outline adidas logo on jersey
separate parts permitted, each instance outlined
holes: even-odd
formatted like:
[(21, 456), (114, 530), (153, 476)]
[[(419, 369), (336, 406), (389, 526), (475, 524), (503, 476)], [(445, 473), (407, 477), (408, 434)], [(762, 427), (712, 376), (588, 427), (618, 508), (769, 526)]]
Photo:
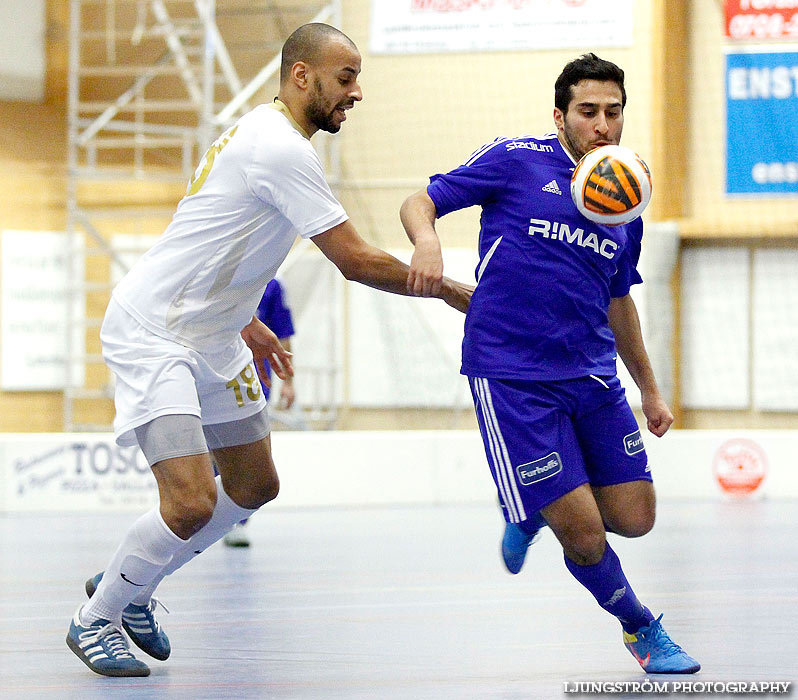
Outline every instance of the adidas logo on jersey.
[(556, 194), (561, 195), (562, 193), (556, 181), (557, 180), (552, 180), (541, 188), (542, 191)]

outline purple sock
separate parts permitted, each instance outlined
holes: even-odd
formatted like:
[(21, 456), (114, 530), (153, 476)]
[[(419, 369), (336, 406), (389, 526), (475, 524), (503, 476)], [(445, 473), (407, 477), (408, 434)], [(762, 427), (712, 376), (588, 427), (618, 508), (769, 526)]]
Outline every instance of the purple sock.
[(571, 573), (596, 599), (601, 607), (617, 618), (626, 632), (633, 633), (642, 627), (648, 625), (654, 618), (650, 611), (640, 603), (623, 573), (619, 559), (607, 542), (604, 554), (600, 562), (594, 565), (584, 566), (576, 564), (566, 556), (565, 561), (566, 566)]

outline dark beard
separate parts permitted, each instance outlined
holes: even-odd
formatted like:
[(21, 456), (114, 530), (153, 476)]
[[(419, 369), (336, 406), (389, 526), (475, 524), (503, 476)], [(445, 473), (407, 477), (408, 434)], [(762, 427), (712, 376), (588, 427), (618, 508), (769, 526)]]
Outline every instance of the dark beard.
[(586, 154), (584, 152), (580, 153), (579, 152), (574, 142), (570, 137), (568, 129), (563, 129), (563, 135), (567, 146), (570, 151), (572, 156), (578, 161)]
[(333, 111), (326, 113), (322, 93), (321, 84), (317, 79), (314, 84), (315, 91), (313, 97), (305, 109), (305, 115), (309, 121), (319, 129), (331, 133), (337, 133), (341, 129), (341, 124), (336, 124), (333, 120)]

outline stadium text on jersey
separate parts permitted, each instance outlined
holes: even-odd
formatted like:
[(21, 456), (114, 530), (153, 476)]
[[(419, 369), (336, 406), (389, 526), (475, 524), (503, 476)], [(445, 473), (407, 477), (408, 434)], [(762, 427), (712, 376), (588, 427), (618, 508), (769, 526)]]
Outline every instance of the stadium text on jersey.
[(553, 147), (547, 144), (541, 144), (529, 141), (512, 141), (506, 144), (506, 150), (509, 151), (520, 148), (543, 152), (554, 152)]

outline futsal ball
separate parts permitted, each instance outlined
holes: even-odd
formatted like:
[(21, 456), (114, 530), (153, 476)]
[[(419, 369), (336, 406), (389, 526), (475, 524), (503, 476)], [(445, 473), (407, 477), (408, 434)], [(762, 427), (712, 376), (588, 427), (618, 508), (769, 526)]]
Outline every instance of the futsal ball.
[(629, 223), (640, 216), (650, 201), (652, 186), (650, 171), (644, 161), (631, 149), (617, 145), (607, 145), (595, 148), (584, 155), (575, 168), (570, 181), (571, 196), (579, 212), (591, 221), (605, 225), (614, 226)]

